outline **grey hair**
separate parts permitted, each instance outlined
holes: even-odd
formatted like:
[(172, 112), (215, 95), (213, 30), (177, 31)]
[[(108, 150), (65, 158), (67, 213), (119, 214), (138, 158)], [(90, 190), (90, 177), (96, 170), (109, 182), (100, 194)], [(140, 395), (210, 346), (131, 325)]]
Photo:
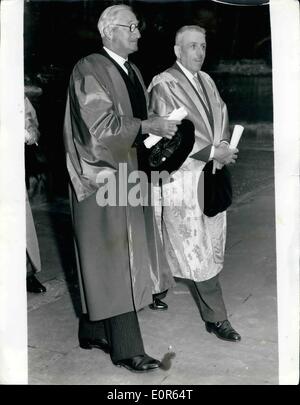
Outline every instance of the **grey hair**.
[(103, 11), (99, 18), (97, 26), (99, 31), (102, 38), (104, 37), (104, 30), (110, 25), (114, 23), (116, 14), (120, 11), (123, 10), (128, 10), (132, 11), (132, 8), (129, 6), (124, 4), (120, 4), (118, 5), (114, 5), (107, 8)]
[(204, 35), (206, 34), (206, 30), (203, 28), (197, 25), (187, 25), (182, 27), (176, 32), (175, 41), (175, 45), (180, 45), (181, 40), (183, 35), (186, 31), (197, 31), (203, 33)]

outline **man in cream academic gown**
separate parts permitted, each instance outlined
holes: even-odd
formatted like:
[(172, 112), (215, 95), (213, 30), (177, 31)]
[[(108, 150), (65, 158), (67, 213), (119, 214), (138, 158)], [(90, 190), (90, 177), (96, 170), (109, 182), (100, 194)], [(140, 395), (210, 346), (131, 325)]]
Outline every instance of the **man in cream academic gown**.
[(158, 224), (162, 224), (161, 230), (163, 241), (167, 256), (173, 275), (177, 277), (193, 280), (199, 297), (202, 318), (205, 322), (207, 330), (216, 334), (219, 338), (236, 342), (241, 339), (240, 335), (234, 330), (228, 320), (219, 279), (219, 274), (223, 267), (226, 236), (226, 212), (222, 212), (213, 217), (208, 217), (201, 211), (198, 200), (198, 185), (200, 174), (206, 162), (212, 159), (219, 165), (234, 163), (237, 156), (237, 149), (229, 149), (230, 136), (229, 131), (227, 109), (213, 81), (208, 74), (204, 73), (201, 69), (205, 56), (206, 47), (205, 30), (198, 26), (184, 26), (177, 32), (174, 49), (177, 59), (176, 63), (170, 68), (153, 78), (149, 88), (150, 94), (150, 109), (155, 113), (165, 117), (175, 109), (184, 106), (188, 113), (186, 118), (192, 121), (195, 127), (195, 143), (192, 152), (178, 171), (172, 175), (172, 181), (164, 184), (160, 190), (156, 190), (160, 203), (156, 209), (157, 213)]

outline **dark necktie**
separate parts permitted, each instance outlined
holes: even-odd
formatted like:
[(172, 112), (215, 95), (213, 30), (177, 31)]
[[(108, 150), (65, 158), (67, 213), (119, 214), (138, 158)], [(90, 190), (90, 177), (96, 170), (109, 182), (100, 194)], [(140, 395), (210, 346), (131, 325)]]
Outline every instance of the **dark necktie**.
[(196, 74), (193, 78), (194, 81), (196, 85), (196, 87), (200, 97), (201, 97), (202, 101), (204, 102), (206, 107), (208, 107), (207, 104), (203, 90), (198, 78)]
[(131, 65), (127, 60), (124, 64), (124, 65), (128, 72), (128, 75), (133, 85), (136, 85), (135, 73), (132, 67), (131, 66)]
[(203, 88), (198, 77), (198, 75), (195, 75), (193, 78), (197, 88), (200, 99), (202, 100), (203, 106), (205, 110), (211, 126), (213, 130), (214, 127), (213, 116), (212, 112), (211, 107), (212, 106), (208, 105), (208, 101), (205, 96)]

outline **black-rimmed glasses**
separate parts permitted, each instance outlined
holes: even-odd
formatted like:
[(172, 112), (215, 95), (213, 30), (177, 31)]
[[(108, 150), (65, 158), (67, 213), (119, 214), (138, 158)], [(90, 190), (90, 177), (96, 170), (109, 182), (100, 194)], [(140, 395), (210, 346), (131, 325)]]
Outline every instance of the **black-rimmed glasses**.
[(143, 26), (143, 24), (139, 23), (135, 24), (137, 23), (133, 23), (129, 25), (117, 24), (112, 24), (112, 25), (124, 27), (129, 28), (130, 32), (132, 32), (132, 33), (136, 31), (137, 28), (139, 31), (142, 30)]

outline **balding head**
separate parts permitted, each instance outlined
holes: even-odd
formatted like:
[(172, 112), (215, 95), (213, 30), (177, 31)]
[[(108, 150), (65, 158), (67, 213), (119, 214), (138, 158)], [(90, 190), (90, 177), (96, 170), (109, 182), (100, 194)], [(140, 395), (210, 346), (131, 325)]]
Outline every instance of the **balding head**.
[(194, 74), (200, 70), (204, 61), (206, 52), (206, 47), (205, 30), (201, 27), (194, 25), (185, 26), (178, 30), (175, 40), (176, 42), (174, 47), (174, 51), (177, 57), (177, 61), (181, 63), (183, 67), (184, 67)]
[(197, 25), (188, 25), (181, 27), (177, 32), (175, 38), (175, 45), (181, 45), (182, 38), (184, 34), (184, 33), (188, 32), (193, 31), (201, 32), (204, 36), (206, 34), (206, 30), (203, 28)]

